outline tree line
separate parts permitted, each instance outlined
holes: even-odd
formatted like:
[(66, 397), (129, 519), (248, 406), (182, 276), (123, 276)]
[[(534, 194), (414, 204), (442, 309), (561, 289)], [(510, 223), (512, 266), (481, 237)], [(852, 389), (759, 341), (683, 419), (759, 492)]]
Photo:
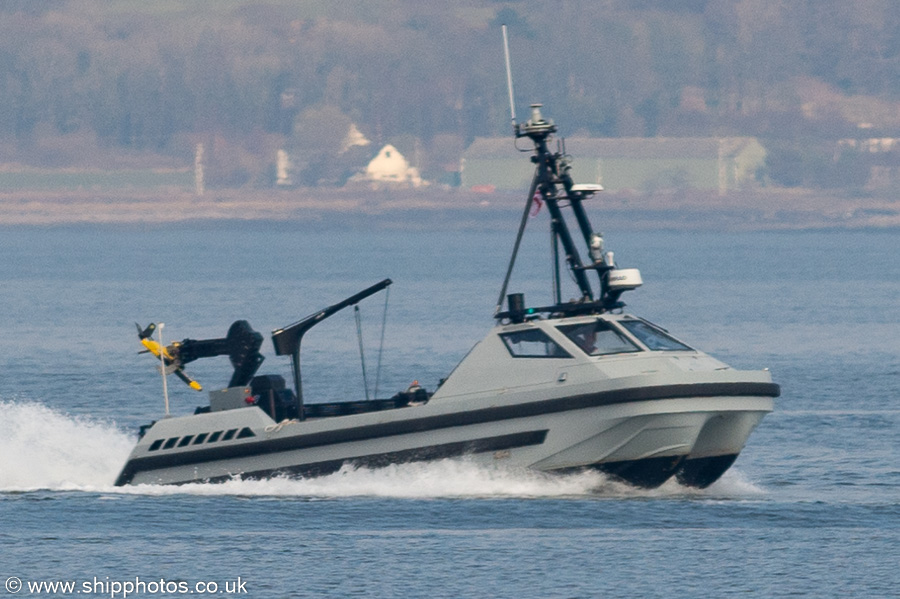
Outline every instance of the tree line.
[[(759, 137), (783, 159), (769, 170), (776, 183), (824, 186), (821, 169), (859, 169), (854, 158), (834, 159), (834, 141), (847, 137), (900, 135), (900, 14), (892, 0), (540, 0), (423, 3), (412, 0), (376, 0), (349, 2), (267, 0), (202, 0), (174, 5), (126, 0), (6, 0), (0, 4), (0, 141), (26, 146), (40, 138), (90, 133), (102, 146), (188, 158), (194, 140), (213, 138), (239, 168), (225, 169), (222, 176), (235, 186), (258, 180), (262, 162), (247, 158), (274, 144), (300, 147), (307, 167), (306, 182), (315, 183), (323, 163), (337, 158), (339, 142), (322, 133), (354, 123), (375, 143), (407, 138), (421, 143), (426, 169), (437, 170), (477, 136), (509, 135), (509, 116), (500, 32), (502, 22), (510, 27), (513, 67), (520, 117), (529, 101), (542, 101), (566, 134), (601, 136), (750, 135)], [(847, 177), (831, 177), (839, 187)]]

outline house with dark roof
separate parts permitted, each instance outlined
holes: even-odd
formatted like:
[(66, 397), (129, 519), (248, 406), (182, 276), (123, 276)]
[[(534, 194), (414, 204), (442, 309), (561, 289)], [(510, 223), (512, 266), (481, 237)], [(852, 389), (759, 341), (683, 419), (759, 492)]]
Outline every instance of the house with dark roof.
[[(643, 192), (667, 189), (691, 189), (716, 190), (722, 193), (755, 185), (759, 171), (765, 163), (766, 150), (756, 139), (751, 137), (699, 138), (574, 138), (565, 138), (565, 151), (573, 157), (572, 166), (576, 183), (596, 183), (611, 191), (634, 190)], [(515, 144), (510, 138), (476, 138), (463, 155), (461, 166), (461, 183), (464, 188), (490, 188), (514, 190), (528, 189), (534, 167), (516, 149), (530, 153), (532, 148), (527, 140), (517, 140)]]

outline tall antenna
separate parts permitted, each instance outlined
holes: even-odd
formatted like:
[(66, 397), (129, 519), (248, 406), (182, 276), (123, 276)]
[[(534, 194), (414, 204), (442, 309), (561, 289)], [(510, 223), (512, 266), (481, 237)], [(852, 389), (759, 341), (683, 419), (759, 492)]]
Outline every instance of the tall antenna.
[[(495, 316), (500, 313), (515, 263), (533, 201), (534, 197), (538, 191), (538, 181), (535, 176), (532, 181), (518, 230), (512, 254), (494, 312)], [(514, 98), (508, 42), (507, 26), (503, 24), (502, 32), (510, 107), (511, 119), (515, 138), (519, 139), (520, 135), (519, 127), (516, 121), (514, 102)]]
[(502, 33), (504, 48), (505, 61), (509, 98), (511, 117), (511, 122), (514, 129), (518, 128), (517, 127), (514, 100), (513, 84), (511, 72), (510, 57), (508, 41), (507, 27), (504, 23), (502, 26)]

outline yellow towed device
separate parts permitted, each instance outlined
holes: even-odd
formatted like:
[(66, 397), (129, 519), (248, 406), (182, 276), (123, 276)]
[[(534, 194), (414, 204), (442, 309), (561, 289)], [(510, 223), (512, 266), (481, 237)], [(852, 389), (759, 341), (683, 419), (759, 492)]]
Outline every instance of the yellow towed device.
[(196, 381), (192, 379), (184, 372), (178, 353), (178, 349), (180, 344), (176, 342), (167, 347), (152, 339), (152, 335), (157, 328), (155, 323), (151, 323), (145, 329), (141, 329), (140, 325), (136, 325), (138, 330), (139, 338), (146, 351), (150, 353), (158, 359), (162, 358), (166, 368), (166, 375), (170, 372), (174, 374), (191, 388), (197, 391), (202, 391), (202, 386)]

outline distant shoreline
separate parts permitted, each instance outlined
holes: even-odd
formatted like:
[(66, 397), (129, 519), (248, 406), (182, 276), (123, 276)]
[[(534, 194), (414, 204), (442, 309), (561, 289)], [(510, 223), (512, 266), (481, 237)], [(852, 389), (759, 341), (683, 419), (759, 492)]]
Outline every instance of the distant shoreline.
[[(303, 188), (287, 190), (208, 190), (200, 197), (181, 189), (105, 191), (25, 191), (0, 193), (0, 227), (20, 226), (103, 225), (156, 225), (184, 223), (242, 222), (316, 224), (326, 227), (345, 225), (403, 229), (437, 226), (460, 229), (482, 229), (505, 223), (515, 227), (523, 208), (523, 195), (503, 192), (478, 193), (456, 189), (325, 189)], [(749, 230), (885, 229), (900, 228), (900, 200), (892, 198), (863, 198), (828, 195), (805, 190), (766, 190), (717, 194), (686, 190), (652, 195), (605, 193), (589, 201), (588, 209), (601, 228), (744, 231)]]

